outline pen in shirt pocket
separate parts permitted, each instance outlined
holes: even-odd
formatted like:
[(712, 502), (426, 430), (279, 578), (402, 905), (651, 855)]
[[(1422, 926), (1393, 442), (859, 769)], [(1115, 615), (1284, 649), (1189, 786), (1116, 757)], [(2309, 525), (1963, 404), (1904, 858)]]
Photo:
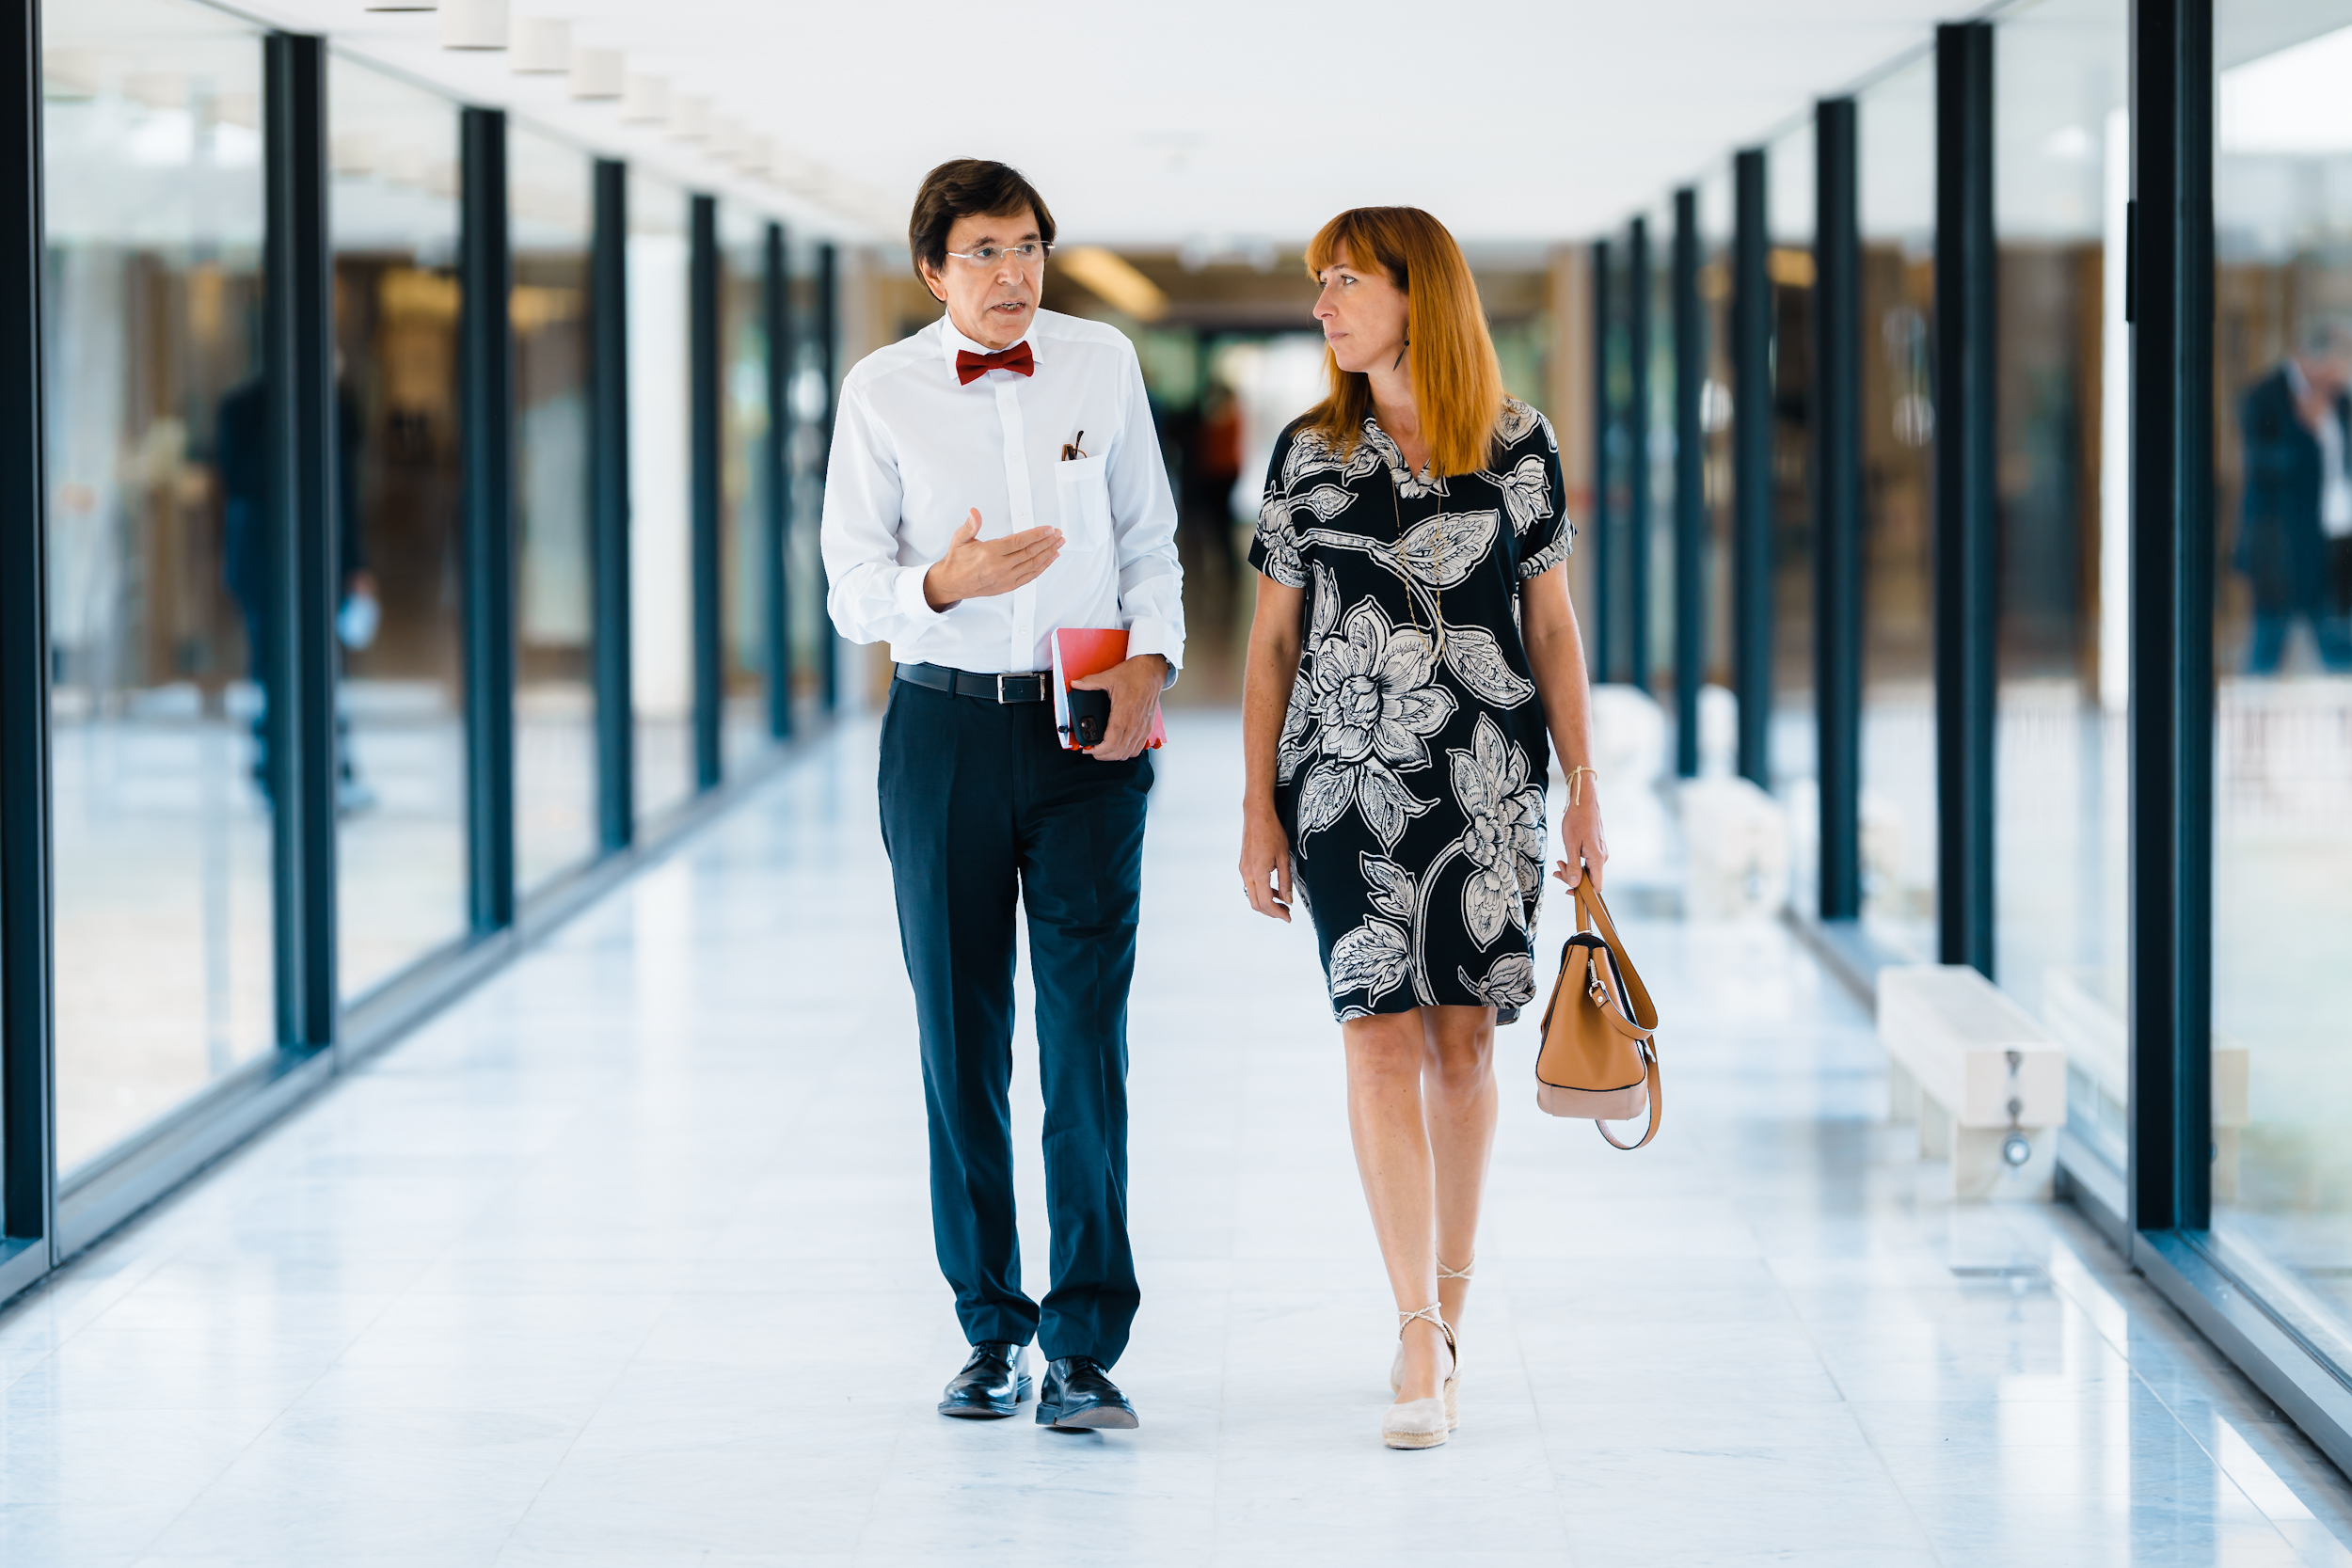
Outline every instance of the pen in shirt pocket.
[(1083, 441), (1084, 433), (1081, 429), (1072, 442), (1064, 444), (1061, 449), (1060, 460), (1065, 462), (1083, 459), (1087, 455), (1078, 444)]

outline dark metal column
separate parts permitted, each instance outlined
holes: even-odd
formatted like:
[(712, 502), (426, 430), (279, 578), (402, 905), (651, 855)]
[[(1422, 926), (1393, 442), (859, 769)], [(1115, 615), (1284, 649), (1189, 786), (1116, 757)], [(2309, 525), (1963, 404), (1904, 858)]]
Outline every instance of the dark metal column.
[(461, 117), (460, 390), (463, 422), (463, 516), (470, 922), (478, 934), (512, 924), (516, 898), (514, 760), (514, 701), (516, 652), (514, 489), (514, 345), (509, 304), (512, 285), (505, 119), (501, 111), (469, 107)]
[(2211, 0), (2137, 0), (2134, 7), (2133, 194), (2126, 312), (2131, 335), (2130, 695), (2129, 705), (2130, 1220), (2135, 1229), (2205, 1228), (2209, 1223), (2213, 705), (2213, 80)]
[(1859, 808), (1863, 612), (1862, 566), (1862, 446), (1857, 113), (1853, 98), (1837, 98), (1816, 105), (1815, 473), (1815, 657), (1819, 798), (1819, 915), (1827, 921), (1858, 918), (1862, 900)]
[(763, 515), (761, 574), (770, 735), (779, 741), (793, 734), (793, 683), (789, 561), (792, 478), (789, 457), (793, 426), (789, 394), (795, 344), (791, 325), (787, 241), (783, 226), (771, 222), (764, 234), (762, 303), (766, 347), (767, 428), (759, 455), (766, 508)]
[(627, 231), (627, 166), (617, 160), (598, 160), (595, 168), (590, 302), (591, 530), (594, 674), (596, 692), (600, 843), (607, 852), (627, 848), (633, 841), (635, 820), (633, 766), (634, 738), (630, 646), (629, 495), (626, 267)]
[(1636, 216), (1630, 223), (1627, 260), (1628, 395), (1624, 427), (1629, 501), (1625, 531), (1626, 549), (1625, 619), (1628, 643), (1627, 681), (1645, 691), (1650, 685), (1650, 533), (1652, 519), (1652, 478), (1650, 470), (1650, 374), (1652, 289), (1649, 241), (1645, 218)]
[(1774, 480), (1772, 462), (1774, 432), (1771, 360), (1773, 307), (1767, 263), (1766, 154), (1760, 149), (1735, 154), (1735, 222), (1731, 318), (1733, 389), (1733, 602), (1734, 675), (1738, 704), (1737, 770), (1762, 788), (1771, 786), (1769, 742), (1772, 699)]
[(336, 659), (332, 621), (340, 597), (337, 388), (334, 370), (332, 256), (327, 226), (326, 76), (324, 40), (316, 36), (272, 34), (265, 44), (264, 370), (267, 413), (265, 535), (272, 562), (275, 643), (268, 664), (265, 727), (273, 815), (278, 1033), (281, 1047), (316, 1049), (334, 1042), (339, 1020), (336, 923), (337, 798)]
[[(827, 241), (818, 247), (818, 318), (816, 326), (825, 400), (821, 425), (822, 446), (829, 461), (837, 401), (837, 368), (839, 329), (838, 261), (836, 245)], [(822, 705), (829, 713), (838, 705), (840, 636), (833, 626), (828, 610), (818, 640), (820, 652), (819, 682)], [(820, 568), (820, 580), (828, 592), (830, 584)]]
[(1603, 238), (1591, 245), (1593, 469), (1590, 517), (1593, 555), (1593, 676), (1599, 683), (1617, 680), (1617, 591), (1614, 534), (1612, 515), (1615, 420), (1610, 363), (1613, 323), (1611, 243)]
[(1679, 777), (1695, 778), (1699, 770), (1698, 703), (1705, 673), (1707, 635), (1704, 562), (1707, 526), (1703, 409), (1706, 377), (1705, 315), (1699, 293), (1700, 250), (1695, 189), (1685, 187), (1676, 192), (1673, 246), (1674, 420), (1675, 426), (1674, 641), (1677, 772)]
[(1937, 135), (1933, 579), (1938, 800), (1937, 895), (1940, 959), (1994, 974), (1994, 731), (1996, 665), (1995, 245), (1993, 188), (1994, 38), (1990, 23), (1939, 25), (1936, 43)]
[(0, 1299), (9, 1294), (55, 1262), (55, 1165), (49, 641), (46, 619), (45, 457), (41, 269), (43, 244), (41, 48), (39, 0), (12, 0), (0, 37), (0, 86), (6, 88), (0, 134)]
[(690, 567), (691, 576), (692, 734), (698, 788), (712, 789), (722, 777), (723, 705), (723, 608), (721, 595), (722, 462), (720, 275), (716, 199), (696, 194), (690, 205), (689, 305)]

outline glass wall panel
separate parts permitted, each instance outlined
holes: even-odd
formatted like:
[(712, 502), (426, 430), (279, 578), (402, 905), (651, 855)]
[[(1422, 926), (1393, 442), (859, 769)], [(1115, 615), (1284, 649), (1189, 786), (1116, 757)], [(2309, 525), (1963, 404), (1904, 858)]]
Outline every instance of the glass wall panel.
[(821, 319), (816, 245), (797, 245), (787, 250), (789, 283), (787, 304), (793, 315), (794, 361), (789, 385), (793, 421), (787, 459), (791, 490), (787, 585), (796, 701), (813, 701), (820, 696), (826, 641), (834, 635), (824, 605), (825, 584), (818, 539), (828, 435), (824, 422), (829, 399), (818, 331)]
[(768, 743), (766, 631), (766, 536), (768, 503), (765, 460), (769, 426), (768, 342), (765, 315), (766, 262), (764, 216), (723, 201), (720, 209), (722, 253), (721, 342), (723, 471), (722, 595), (723, 668), (723, 746), (728, 764), (755, 755)]
[(2070, 1047), (2070, 1118), (2079, 1135), (2121, 1166), (2124, 1160), (2125, 808), (2122, 552), (2127, 401), (2119, 275), (2129, 170), (2127, 0), (2041, 0), (2004, 18), (1995, 34), (1996, 415), (1999, 632), (1995, 753), (1995, 975), (2003, 988), (2042, 1017)]
[(1773, 712), (1769, 742), (1772, 785), (1788, 803), (1792, 903), (1809, 911), (1818, 899), (1817, 724), (1813, 676), (1813, 515), (1810, 480), (1814, 343), (1815, 136), (1810, 119), (1767, 145), (1768, 273), (1772, 288), (1771, 354), (1773, 423)]
[(587, 299), (593, 223), (593, 160), (568, 144), (516, 124), (509, 129), (508, 150), (514, 277), (511, 299), (516, 356), (515, 453), (518, 647), (515, 750), (517, 884), (525, 890), (593, 856), (596, 848), (596, 773), (592, 673)]
[(678, 803), (692, 792), (695, 783), (691, 741), (692, 679), (690, 487), (689, 197), (678, 187), (631, 169), (628, 179), (627, 261), (630, 485), (631, 657), (635, 737), (635, 803), (641, 820)]
[(1861, 755), (1864, 918), (1882, 945), (1918, 961), (1933, 958), (1936, 813), (1931, 569), (1933, 389), (1931, 355), (1934, 286), (1935, 87), (1933, 57), (1926, 55), (1867, 89), (1858, 97), (1861, 260), (1860, 349), (1862, 395), (1864, 644)]
[(342, 743), (338, 918), (342, 991), (355, 998), (467, 929), (467, 836), (460, 560), (460, 433), (456, 372), (459, 286), (454, 268), (459, 229), (458, 112), (449, 101), (347, 59), (330, 58), (328, 96), (333, 174), (330, 197), (340, 423), (338, 521), (342, 576), (337, 627), (342, 661), (337, 717)]
[(2344, 1050), (2344, 1019), (2352, 1013), (2352, 966), (2343, 958), (2352, 911), (2352, 647), (2345, 616), (2352, 574), (2352, 119), (2346, 118), (2344, 83), (2352, 77), (2352, 0), (2220, 0), (2217, 8), (2217, 472), (2214, 997), (2214, 1224), (2265, 1300), (2342, 1367), (2352, 1368), (2352, 1056)]
[[(1673, 385), (1672, 205), (1655, 204), (1641, 214), (1645, 227), (1645, 270), (1636, 271), (1630, 224), (1609, 236), (1608, 301), (1610, 317), (1604, 340), (1608, 423), (1597, 462), (1597, 482), (1604, 486), (1610, 525), (1606, 547), (1590, 551), (1595, 570), (1606, 561), (1609, 578), (1605, 607), (1597, 593), (1586, 633), (1593, 641), (1596, 671), (1616, 683), (1632, 683), (1637, 663), (1645, 673), (1650, 693), (1671, 692), (1673, 575)], [(1647, 313), (1644, 420), (1636, 418), (1635, 320), (1638, 291)], [(1637, 476), (1647, 483), (1649, 509), (1638, 541), (1633, 499)], [(1481, 292), (1490, 302), (1510, 286), (1492, 267)], [(1636, 548), (1645, 570), (1637, 605)], [(1609, 644), (1603, 658), (1597, 641), (1605, 630)], [(1637, 660), (1636, 631), (1643, 633)]]
[(1719, 163), (1697, 185), (1701, 247), (1700, 297), (1706, 335), (1706, 381), (1700, 404), (1704, 448), (1703, 480), (1708, 517), (1705, 563), (1706, 661), (1700, 724), (1700, 760), (1702, 775), (1725, 776), (1736, 769), (1736, 701), (1733, 696), (1732, 531), (1734, 524), (1733, 369), (1731, 318), (1735, 198), (1731, 166)]
[(1619, 684), (1629, 681), (1631, 662), (1631, 459), (1629, 448), (1630, 366), (1629, 357), (1630, 270), (1629, 232), (1622, 228), (1606, 237), (1606, 250), (1596, 245), (1591, 251), (1597, 301), (1593, 352), (1599, 356), (1596, 376), (1596, 444), (1593, 456), (1595, 512), (1606, 524), (1593, 528), (1590, 543), (1590, 612), (1584, 627), (1588, 641), (1588, 659), (1595, 683)]
[(45, 335), (53, 744), (56, 1137), (60, 1168), (74, 1167), (273, 1043), (271, 835), (257, 736), (263, 700), (253, 652), (265, 590), (260, 549), (260, 263), (264, 205), (259, 112), (262, 60), (258, 30), (212, 10), (158, 0), (55, 0), (44, 8)]
[(1674, 624), (1675, 560), (1676, 359), (1674, 297), (1674, 209), (1670, 200), (1655, 204), (1645, 214), (1651, 253), (1648, 447), (1643, 457), (1650, 475), (1651, 522), (1648, 548), (1648, 666), (1653, 694), (1671, 707), (1675, 676)]

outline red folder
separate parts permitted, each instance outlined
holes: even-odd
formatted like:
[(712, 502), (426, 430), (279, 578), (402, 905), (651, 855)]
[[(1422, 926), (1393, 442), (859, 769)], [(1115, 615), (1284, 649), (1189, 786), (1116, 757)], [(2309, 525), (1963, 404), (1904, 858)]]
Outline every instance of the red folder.
[[(1120, 629), (1060, 628), (1054, 633), (1054, 697), (1057, 726), (1064, 750), (1075, 750), (1071, 734), (1067, 694), (1073, 680), (1098, 674), (1127, 658), (1128, 632)], [(1155, 706), (1146, 749), (1162, 748), (1166, 738), (1162, 712)]]

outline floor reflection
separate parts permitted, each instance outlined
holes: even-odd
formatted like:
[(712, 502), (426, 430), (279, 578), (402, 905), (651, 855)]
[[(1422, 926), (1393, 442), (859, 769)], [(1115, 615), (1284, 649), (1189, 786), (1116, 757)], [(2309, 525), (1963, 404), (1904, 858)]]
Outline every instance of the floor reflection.
[[(1121, 1376), (1145, 1416), (1141, 1432), (1101, 1442), (936, 1419), (930, 1405), (959, 1348), (930, 1257), (919, 1085), (872, 801), (872, 722), (854, 724), (508, 972), (0, 1322), (0, 1556), (11, 1561), (932, 1561), (947, 1554), (1043, 1555), (1077, 1539), (1117, 1542), (1120, 1561), (1195, 1564), (1419, 1560), (1606, 1564), (2298, 1564), (2352, 1559), (2352, 1489), (2068, 1210), (1950, 1205), (1908, 1130), (1885, 1126), (1882, 1060), (1866, 1016), (1775, 924), (1627, 924), (1664, 1014), (1669, 1114), (1660, 1143), (1629, 1156), (1528, 1104), (1532, 1026), (1503, 1032), (1504, 1112), (1466, 1345), (1461, 1433), (1435, 1454), (1391, 1454), (1375, 1439), (1393, 1323), (1349, 1152), (1334, 1030), (1319, 996), (1311, 933), (1248, 917), (1231, 888), (1238, 730), (1230, 713), (1176, 712), (1159, 764), (1133, 1028), (1133, 1219), (1146, 1301)], [(1014, 1087), (1023, 1212), (1042, 1212), (1039, 1107), (1025, 1038)], [(1030, 1233), (1025, 1272), (1046, 1276), (1045, 1236)]]
[[(268, 1048), (274, 1039), (270, 817), (253, 774), (255, 699), (241, 686), (210, 712), (194, 689), (147, 693), (121, 712), (94, 718), (61, 703), (53, 737), (59, 1168), (69, 1172)], [(361, 995), (466, 930), (465, 745), (462, 724), (432, 692), (399, 683), (347, 681), (344, 687), (354, 805), (339, 826), (341, 976), (346, 997)], [(518, 874), (526, 889), (587, 857), (594, 846), (594, 738), (585, 703), (526, 701), (517, 705), (516, 778)], [(683, 734), (668, 742), (674, 766), (684, 768)]]

